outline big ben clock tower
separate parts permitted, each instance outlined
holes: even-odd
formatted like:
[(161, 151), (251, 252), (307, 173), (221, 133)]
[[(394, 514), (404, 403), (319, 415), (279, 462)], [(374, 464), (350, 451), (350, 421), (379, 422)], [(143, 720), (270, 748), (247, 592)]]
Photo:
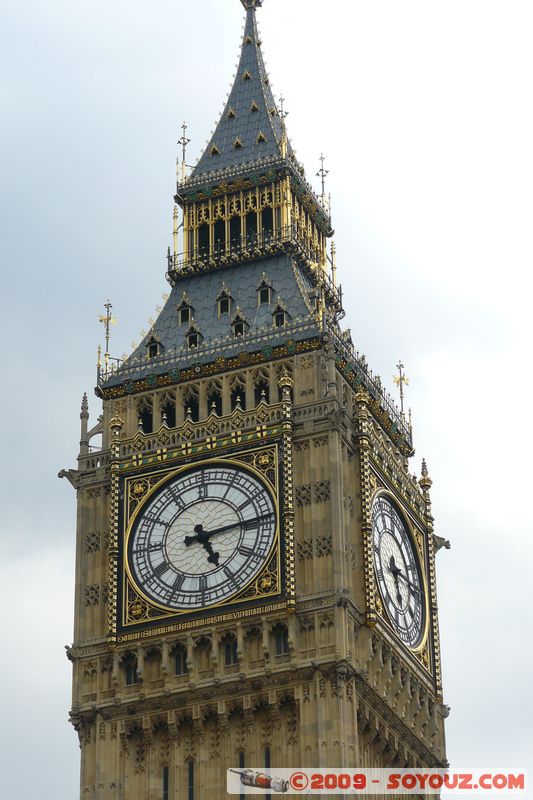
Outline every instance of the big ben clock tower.
[(411, 428), (339, 325), (343, 313), (328, 204), (314, 194), (288, 140), (283, 109), (276, 104), (264, 65), (255, 17), (262, 0), (243, 0), (246, 16), (239, 67), (227, 103), (205, 152), (189, 175), (183, 167), (176, 193), (174, 252), (168, 254), (169, 299), (141, 344), (126, 361), (103, 360), (96, 391), (104, 407), (96, 425), (89, 426), (87, 398), (82, 403), (78, 469), (64, 472), (76, 489), (78, 500), (74, 644), (67, 651), (73, 666), (72, 720), (81, 745), (81, 798), (97, 800), (204, 800), (226, 796), (226, 769), (242, 767), (433, 767), (445, 764), (442, 692), (434, 557), (440, 541), (434, 534), (428, 470), (424, 462), (419, 481), (408, 470), (413, 453)]

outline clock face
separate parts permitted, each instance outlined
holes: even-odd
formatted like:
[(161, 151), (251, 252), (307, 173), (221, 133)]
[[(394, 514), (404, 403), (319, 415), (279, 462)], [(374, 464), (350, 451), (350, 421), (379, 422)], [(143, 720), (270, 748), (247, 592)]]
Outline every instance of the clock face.
[(374, 504), (372, 514), (374, 564), (377, 578), (384, 605), (391, 622), (401, 640), (411, 648), (415, 648), (421, 643), (425, 626), (425, 599), (419, 563), (407, 528), (392, 502), (386, 496), (379, 496)]
[(277, 526), (277, 516), (272, 495), (260, 479), (252, 473), (225, 463), (220, 463), (193, 468), (176, 476), (150, 498), (136, 518), (128, 539), (128, 564), (131, 577), (142, 594), (155, 603), (173, 610), (198, 610), (221, 603), (242, 590), (263, 568), (273, 547)]

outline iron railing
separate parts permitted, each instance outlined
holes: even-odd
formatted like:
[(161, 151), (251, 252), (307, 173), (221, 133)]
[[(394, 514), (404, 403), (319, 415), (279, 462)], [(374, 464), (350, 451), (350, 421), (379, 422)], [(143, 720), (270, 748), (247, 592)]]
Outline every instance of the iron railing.
[(301, 231), (296, 223), (277, 230), (251, 234), (215, 244), (211, 247), (199, 248), (187, 254), (167, 254), (168, 265), (167, 278), (172, 285), (181, 276), (253, 261), (259, 258), (288, 253), (292, 254), (307, 273), (312, 283), (325, 290), (326, 303), (340, 313), (342, 309), (342, 288), (336, 286), (321, 266), (323, 254), (320, 248), (316, 248)]

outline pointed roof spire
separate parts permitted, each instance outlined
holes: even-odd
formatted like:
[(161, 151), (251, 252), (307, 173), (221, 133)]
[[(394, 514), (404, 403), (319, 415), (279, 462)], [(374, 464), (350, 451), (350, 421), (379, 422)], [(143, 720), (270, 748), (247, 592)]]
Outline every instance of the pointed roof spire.
[[(211, 173), (248, 167), (251, 163), (277, 160), (284, 156), (282, 145), (285, 137), (284, 126), (275, 101), (261, 51), (261, 43), (257, 27), (256, 8), (262, 6), (262, 0), (241, 0), (246, 10), (246, 18), (239, 62), (236, 75), (222, 114), (203, 154), (191, 173), (190, 180), (198, 179)], [(287, 156), (292, 154), (291, 145), (286, 143)]]

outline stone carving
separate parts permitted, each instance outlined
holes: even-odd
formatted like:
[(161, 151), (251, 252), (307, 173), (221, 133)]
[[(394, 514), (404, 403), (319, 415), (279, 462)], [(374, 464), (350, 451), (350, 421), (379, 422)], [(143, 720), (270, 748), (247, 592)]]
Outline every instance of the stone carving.
[(86, 534), (86, 553), (94, 553), (100, 551), (100, 534), (97, 532), (91, 532)]
[(296, 501), (297, 505), (301, 507), (305, 506), (310, 505), (311, 501), (311, 487), (309, 484), (296, 487), (295, 492)]
[(85, 606), (95, 606), (99, 604), (100, 598), (100, 588), (98, 584), (85, 586), (84, 595)]
[(313, 539), (305, 539), (302, 541), (297, 543), (296, 547), (298, 560), (302, 561), (314, 558), (313, 557)]
[(326, 481), (321, 481), (315, 484), (313, 488), (313, 496), (314, 502), (318, 503), (327, 501), (330, 497), (330, 480)]
[(332, 554), (332, 538), (330, 534), (329, 536), (325, 536), (317, 537), (315, 541), (316, 548), (316, 554), (318, 558), (327, 556)]

